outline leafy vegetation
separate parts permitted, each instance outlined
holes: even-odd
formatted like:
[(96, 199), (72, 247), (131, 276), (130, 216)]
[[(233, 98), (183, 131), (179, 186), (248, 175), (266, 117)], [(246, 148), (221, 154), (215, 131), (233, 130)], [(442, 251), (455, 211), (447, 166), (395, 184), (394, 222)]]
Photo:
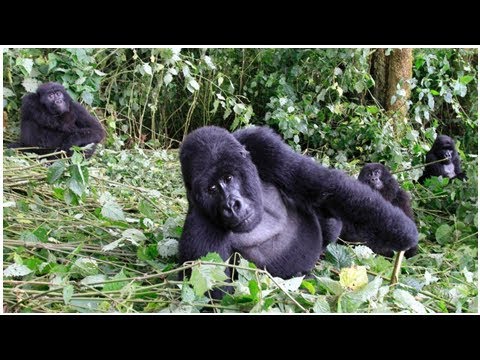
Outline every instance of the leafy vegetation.
[[(4, 310), (10, 312), (308, 312), (398, 312), (417, 313), (478, 311), (478, 156), (478, 69), (476, 49), (416, 49), (414, 53), (412, 89), (407, 120), (386, 111), (370, 95), (374, 82), (369, 72), (370, 49), (8, 49), (4, 50), (4, 111), (9, 116), (4, 139), (13, 141), (18, 135), (18, 114), (22, 95), (44, 81), (60, 81), (75, 99), (90, 108), (109, 131), (108, 140), (89, 161), (76, 152), (70, 159), (52, 161), (4, 149), (3, 164), (3, 184)], [(215, 253), (191, 263), (177, 264), (176, 254), (187, 206), (176, 149), (183, 136), (193, 128), (212, 123), (232, 129), (249, 124), (267, 124), (277, 129), (295, 150), (310, 153), (319, 163), (345, 170), (355, 177), (365, 162), (381, 161), (391, 169), (401, 184), (411, 194), (420, 238), (419, 255), (404, 261), (398, 284), (389, 285), (394, 261), (374, 254), (365, 246), (331, 245), (310, 276), (284, 280), (274, 277), (237, 255), (235, 265), (223, 262)], [(438, 132), (454, 136), (469, 180), (465, 182), (433, 178), (422, 186), (413, 181), (420, 176), (425, 155)], [(233, 286), (233, 291), (219, 301), (210, 301), (206, 290), (219, 286)], [(224, 267), (231, 267), (237, 276), (233, 283), (226, 282)], [(180, 273), (192, 274), (179, 281)]]

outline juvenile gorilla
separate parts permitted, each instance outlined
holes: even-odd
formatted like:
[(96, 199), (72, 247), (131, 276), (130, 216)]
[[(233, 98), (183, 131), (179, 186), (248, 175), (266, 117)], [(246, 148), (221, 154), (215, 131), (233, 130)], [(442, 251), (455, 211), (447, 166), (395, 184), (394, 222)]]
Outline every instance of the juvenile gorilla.
[[(40, 85), (35, 93), (28, 94), (22, 99), (21, 116), (21, 133), (19, 142), (8, 146), (12, 148), (19, 147), (39, 147), (43, 149), (33, 149), (28, 151), (44, 154), (51, 152), (57, 149), (65, 150), (71, 156), (71, 146), (84, 146), (92, 143), (97, 144), (105, 138), (105, 132), (98, 120), (89, 114), (85, 108), (78, 103), (73, 101), (62, 85), (50, 82)], [(84, 153), (89, 158), (95, 150), (95, 146)]]
[[(423, 184), (427, 178), (434, 176), (441, 176), (451, 178), (466, 179), (466, 175), (462, 172), (460, 164), (460, 159), (453, 140), (449, 136), (443, 135), (439, 135), (436, 139), (431, 149), (426, 156), (426, 165), (424, 173), (418, 180), (419, 183)], [(428, 163), (439, 160), (444, 159), (444, 161), (428, 164)]]
[[(378, 191), (382, 195), (384, 199), (401, 209), (405, 214), (407, 216), (414, 221), (414, 216), (410, 200), (408, 193), (401, 189), (398, 183), (385, 166), (378, 163), (369, 163), (364, 166), (360, 172), (358, 179), (359, 181), (368, 185), (374, 190)], [(392, 257), (394, 254), (392, 250), (388, 248), (377, 248), (374, 243), (372, 248), (375, 252), (385, 256)], [(415, 255), (417, 251), (417, 246), (415, 246), (405, 252), (405, 256), (408, 258)]]
[(181, 263), (199, 258), (210, 252), (217, 252), (225, 260), (237, 251), (260, 268), (265, 268), (275, 276), (287, 278), (311, 271), (323, 250), (323, 224), (328, 224), (331, 219), (349, 219), (358, 224), (356, 231), (361, 239), (396, 250), (408, 250), (419, 242), (415, 223), (403, 213), (401, 209), (384, 200), (380, 194), (340, 171), (322, 167), (306, 157), (296, 153), (268, 128), (254, 127), (237, 131), (232, 134), (218, 127), (203, 127), (192, 132), (183, 142), (180, 154), (181, 167), (189, 205), (182, 236), (179, 245), (179, 259)]

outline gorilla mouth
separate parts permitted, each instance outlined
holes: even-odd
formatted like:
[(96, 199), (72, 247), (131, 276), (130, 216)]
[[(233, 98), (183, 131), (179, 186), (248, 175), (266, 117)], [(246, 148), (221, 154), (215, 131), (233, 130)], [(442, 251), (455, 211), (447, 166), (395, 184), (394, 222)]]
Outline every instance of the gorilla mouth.
[(232, 226), (232, 230), (238, 230), (242, 228), (243, 226), (247, 225), (252, 222), (253, 218), (254, 212), (250, 212), (244, 219), (240, 221), (236, 224)]

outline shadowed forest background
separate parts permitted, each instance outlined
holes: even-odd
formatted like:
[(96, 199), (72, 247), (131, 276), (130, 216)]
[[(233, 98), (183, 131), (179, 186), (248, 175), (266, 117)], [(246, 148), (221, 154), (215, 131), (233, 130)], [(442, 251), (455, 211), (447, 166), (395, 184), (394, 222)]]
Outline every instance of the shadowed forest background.
[[(478, 77), (478, 51), (474, 49), (84, 49), (3, 49), (3, 121), (4, 125), (3, 180), (4, 312), (195, 312), (202, 311), (229, 312), (478, 312), (478, 225), (477, 221)], [(364, 246), (332, 245), (315, 269), (312, 278), (277, 279), (241, 258), (239, 265), (214, 265), (220, 260), (214, 256), (183, 266), (175, 261), (187, 205), (178, 162), (178, 146), (186, 134), (203, 125), (216, 125), (232, 130), (253, 124), (273, 127), (294, 150), (311, 156), (319, 163), (342, 170), (355, 177), (366, 162), (384, 163), (410, 195), (420, 236), (419, 255), (404, 261), (399, 285), (388, 285), (394, 261), (372, 253)], [(18, 139), (21, 98), (47, 80), (61, 83), (73, 98), (95, 114), (108, 133), (106, 141), (88, 161), (78, 153), (68, 159), (49, 161), (35, 155), (7, 150), (5, 144)], [(422, 174), (425, 155), (439, 133), (454, 138), (468, 182), (435, 178), (423, 187), (414, 181)], [(238, 273), (233, 294), (213, 303), (204, 292), (223, 280), (224, 266), (233, 266)], [(185, 282), (178, 281), (178, 273), (191, 268), (192, 276)]]

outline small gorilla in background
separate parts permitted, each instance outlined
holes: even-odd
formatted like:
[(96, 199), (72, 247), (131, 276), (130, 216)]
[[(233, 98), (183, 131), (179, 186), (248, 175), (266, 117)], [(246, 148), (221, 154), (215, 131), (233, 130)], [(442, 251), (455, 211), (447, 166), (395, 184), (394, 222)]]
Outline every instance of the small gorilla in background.
[[(99, 121), (88, 113), (86, 109), (78, 103), (73, 101), (62, 85), (50, 82), (40, 85), (35, 93), (31, 93), (22, 98), (20, 142), (8, 145), (10, 148), (27, 147), (38, 147), (42, 149), (32, 149), (27, 151), (39, 154), (47, 154), (59, 149), (65, 151), (68, 155), (72, 154), (71, 147), (75, 145), (81, 147), (92, 143), (97, 144), (105, 138), (105, 132)], [(95, 146), (85, 151), (85, 156), (90, 157), (95, 151)]]
[[(414, 217), (408, 193), (401, 189), (398, 183), (385, 166), (378, 163), (369, 163), (364, 166), (360, 172), (358, 179), (359, 181), (368, 185), (374, 190), (378, 191), (386, 201), (399, 208), (414, 222)], [(379, 246), (375, 243), (371, 244), (366, 243), (371, 247), (374, 252), (384, 256), (393, 257), (394, 254), (391, 248)], [(418, 250), (416, 245), (405, 252), (405, 256), (408, 258), (414, 256)], [(341, 238), (346, 240), (355, 238), (354, 230), (353, 233), (340, 235)], [(347, 226), (346, 228), (352, 229)]]
[[(423, 184), (427, 178), (434, 176), (440, 176), (447, 177), (451, 179), (456, 178), (461, 179), (467, 179), (465, 174), (462, 172), (460, 164), (460, 159), (453, 140), (449, 136), (443, 135), (439, 135), (436, 139), (431, 149), (426, 156), (426, 165), (424, 173), (418, 180), (419, 183)], [(430, 164), (427, 164), (442, 159), (446, 159), (443, 161)]]
[[(407, 250), (418, 244), (418, 233), (414, 222), (399, 209), (388, 202), (377, 192), (340, 171), (323, 167), (306, 157), (296, 153), (288, 146), (271, 129), (264, 127), (253, 127), (237, 131), (232, 134), (222, 128), (211, 126), (195, 130), (185, 138), (180, 151), (181, 168), (189, 205), (182, 235), (179, 244), (179, 259), (181, 263), (197, 259), (211, 252), (217, 252), (226, 261), (235, 251), (261, 268), (266, 268), (272, 275), (287, 278), (310, 272), (324, 249), (324, 236), (337, 236), (342, 222), (346, 219), (355, 223), (357, 236), (363, 241), (396, 250)], [(221, 291), (213, 292), (214, 297), (221, 297)]]

